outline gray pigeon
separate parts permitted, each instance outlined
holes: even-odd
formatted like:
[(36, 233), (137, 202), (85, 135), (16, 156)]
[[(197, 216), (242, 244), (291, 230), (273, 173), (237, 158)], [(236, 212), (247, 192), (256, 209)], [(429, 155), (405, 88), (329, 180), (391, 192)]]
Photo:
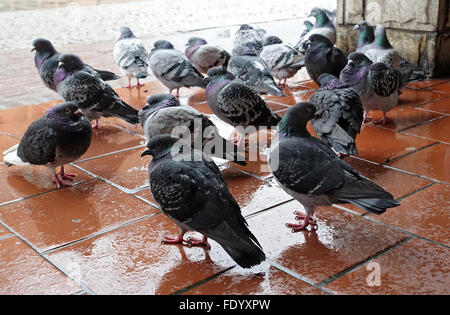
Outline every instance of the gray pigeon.
[(311, 21), (307, 20), (305, 20), (304, 23), (305, 28), (304, 29), (301, 34), (300, 39), (301, 37), (300, 41), (313, 29), (314, 25)]
[[(3, 153), (4, 157), (4, 163), (10, 166), (46, 165), (51, 171), (53, 175), (53, 181), (56, 185), (58, 189), (62, 186), (71, 186), (75, 176), (77, 175), (65, 173), (64, 169), (64, 165), (74, 162), (88, 150), (91, 142), (92, 128), (89, 122), (82, 114), (75, 103), (69, 102), (59, 104), (53, 107), (46, 112), (43, 117), (33, 122), (28, 128), (21, 140), (19, 144), (12, 147)], [(61, 166), (60, 172), (56, 173), (55, 167)]]
[(316, 108), (315, 118), (311, 121), (313, 129), (321, 139), (336, 151), (340, 157), (351, 155), (357, 155), (358, 153), (356, 146), (355, 139), (360, 132), (364, 113), (362, 102), (358, 94), (355, 90), (347, 85), (342, 83), (335, 76), (328, 74), (322, 74), (319, 78), (321, 88), (311, 96), (310, 101)]
[(246, 55), (250, 54), (258, 56), (262, 49), (262, 37), (264, 36), (265, 32), (255, 30), (254, 28), (247, 24), (243, 24), (237, 32), (236, 32), (234, 40), (234, 47), (232, 51), (232, 56), (240, 56), (246, 54)]
[(128, 77), (129, 83), (128, 88), (131, 88), (131, 78), (134, 77), (137, 79), (137, 87), (141, 86), (139, 83), (139, 79), (145, 79), (148, 75), (148, 54), (141, 39), (136, 38), (130, 28), (123, 25), (120, 30), (121, 34), (114, 47), (113, 54), (115, 60), (122, 73)]
[[(58, 66), (59, 60), (61, 54), (57, 52), (53, 45), (49, 40), (41, 38), (33, 40), (33, 47), (32, 51), (35, 51), (34, 61), (39, 74), (45, 86), (52, 90), (56, 92), (56, 86), (54, 80), (54, 75)], [(108, 71), (98, 70), (94, 69), (88, 65), (84, 64), (84, 68), (83, 70), (106, 81), (115, 80), (119, 79), (120, 77), (113, 73)]]
[(313, 8), (310, 13), (309, 17), (314, 17), (316, 21), (312, 29), (308, 33), (307, 35), (300, 39), (295, 48), (299, 50), (300, 52), (305, 53), (307, 48), (307, 42), (310, 36), (317, 34), (321, 35), (325, 37), (330, 41), (332, 47), (336, 43), (337, 37), (336, 29), (333, 23), (332, 23), (324, 10), (320, 8)]
[(188, 40), (187, 46), (185, 52), (186, 57), (188, 58), (201, 73), (206, 73), (210, 69), (216, 66), (223, 66), (227, 67), (229, 61), (231, 57), (229, 53), (219, 46), (213, 45), (208, 44), (207, 41), (202, 38), (197, 37), (193, 37)]
[(374, 110), (381, 110), (383, 113), (383, 119), (379, 121), (375, 121), (376, 124), (384, 124), (389, 121), (385, 114), (398, 105), (399, 95), (399, 91), (403, 83), (401, 73), (397, 70), (393, 69), (382, 63), (373, 63), (365, 54), (354, 52), (349, 55), (349, 63), (342, 71), (340, 75), (340, 81), (353, 87), (360, 97), (362, 101), (365, 112), (365, 117), (364, 121), (367, 122), (367, 112)]
[(146, 104), (139, 113), (139, 118), (146, 136), (148, 140), (158, 135), (165, 134), (170, 134), (177, 137), (176, 131), (180, 132), (184, 138), (188, 130), (192, 148), (195, 148), (209, 155), (234, 162), (241, 165), (246, 165), (245, 160), (245, 156), (239, 155), (237, 146), (221, 137), (218, 129), (210, 119), (204, 114), (189, 106), (182, 106), (179, 100), (171, 94), (157, 94), (149, 97)]
[[(277, 37), (272, 36), (268, 38), (264, 47), (259, 57), (264, 60), (268, 66), (270, 71), (274, 78), (279, 79), (279, 86), (286, 86), (287, 79), (293, 77), (305, 64), (304, 60), (305, 58), (299, 51), (287, 44), (278, 43)], [(284, 79), (284, 83), (280, 82)]]
[(231, 58), (227, 69), (237, 78), (243, 81), (251, 87), (257, 92), (263, 94), (267, 94), (280, 96), (284, 96), (284, 92), (276, 83), (266, 62), (260, 57), (252, 55), (244, 55), (240, 56), (235, 56)]
[(206, 85), (203, 80), (205, 78), (186, 57), (183, 53), (175, 49), (171, 43), (165, 40), (160, 40), (154, 43), (154, 47), (151, 51), (149, 61), (152, 72), (165, 86), (169, 88), (170, 93), (175, 89), (177, 90), (176, 95), (178, 98), (179, 94), (179, 89), (182, 87), (197, 87), (206, 88)]
[(272, 35), (267, 36), (263, 37), (262, 42), (263, 48), (263, 50), (265, 46), (273, 45), (278, 44), (282, 44), (283, 42), (278, 36)]
[(299, 103), (289, 110), (278, 126), (279, 140), (274, 143), (270, 154), (269, 165), (277, 181), (284, 190), (302, 204), (305, 209), (306, 213), (296, 212), (296, 220), (303, 221), (299, 224), (287, 224), (287, 227), (291, 228), (293, 233), (305, 230), (309, 225), (318, 226), (312, 216), (317, 206), (329, 206), (333, 204), (353, 204), (365, 210), (375, 214), (382, 214), (389, 208), (395, 207), (400, 205), (392, 195), (376, 184), (358, 173), (336, 155), (332, 149), (319, 139), (311, 136), (306, 128), (307, 122), (315, 117), (315, 107), (310, 103)]
[(307, 42), (306, 46), (308, 46), (305, 57), (305, 65), (310, 78), (318, 84), (319, 84), (318, 78), (322, 74), (327, 73), (339, 77), (341, 70), (347, 65), (347, 59), (344, 53), (340, 49), (333, 47), (333, 44), (324, 36), (317, 34), (312, 34)]
[[(233, 74), (223, 67), (215, 67), (208, 71), (206, 95), (208, 104), (214, 114), (225, 122), (236, 128), (239, 126), (244, 129), (250, 126), (270, 128), (277, 125), (281, 118), (274, 113), (266, 103), (253, 89), (243, 82), (236, 80)], [(237, 128), (238, 137), (234, 139), (239, 145), (244, 138), (243, 129)]]
[(373, 43), (375, 39), (375, 35), (373, 27), (367, 22), (365, 21), (360, 21), (354, 28), (354, 30), (358, 30), (359, 31), (359, 35), (357, 41), (357, 47), (356, 52), (359, 52), (364, 53), (370, 48)]
[(69, 54), (65, 54), (60, 56), (58, 69), (55, 74), (55, 81), (58, 94), (66, 101), (71, 101), (76, 103), (82, 112), (86, 115), (89, 120), (97, 120), (93, 128), (98, 128), (98, 119), (101, 117), (118, 117), (131, 124), (139, 124), (138, 111), (122, 101), (115, 91), (109, 85), (99, 78), (83, 70), (83, 63), (80, 58), (75, 55)]
[[(378, 26), (375, 35), (372, 27), (365, 27), (363, 23), (368, 24), (364, 21), (357, 25), (363, 24), (360, 37), (364, 36), (363, 33), (367, 33), (367, 42), (373, 37), (372, 43), (368, 43), (360, 49), (358, 51), (366, 54), (373, 63), (382, 62), (390, 67), (400, 71), (403, 77), (406, 82), (414, 82), (423, 80), (427, 77), (425, 70), (419, 66), (411, 63), (397, 52), (390, 43), (384, 26)], [(358, 40), (358, 45), (361, 45), (360, 40)]]
[[(181, 233), (176, 237), (167, 237), (163, 240), (163, 244), (186, 244), (190, 246), (209, 246), (207, 239), (210, 238), (219, 243), (238, 265), (244, 268), (249, 268), (259, 264), (265, 260), (265, 255), (256, 237), (251, 233), (238, 205), (228, 189), (225, 181), (215, 163), (199, 151), (193, 150), (181, 151), (176, 149), (179, 139), (166, 135), (160, 135), (151, 139), (142, 155), (152, 155), (153, 158), (149, 166), (149, 180), (152, 194), (166, 216), (179, 226)], [(189, 231), (195, 231), (202, 234), (203, 238), (199, 240), (192, 238), (184, 239), (184, 234)]]

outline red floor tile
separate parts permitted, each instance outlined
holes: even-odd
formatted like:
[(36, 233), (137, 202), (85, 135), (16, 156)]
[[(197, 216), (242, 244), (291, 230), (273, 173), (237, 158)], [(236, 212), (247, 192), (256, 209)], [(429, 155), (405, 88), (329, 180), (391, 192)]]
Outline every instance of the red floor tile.
[(100, 177), (108, 180), (122, 187), (131, 191), (138, 189), (144, 186), (148, 185), (148, 165), (151, 159), (145, 157), (141, 158), (141, 154), (144, 150), (144, 147), (136, 149), (129, 150), (83, 162), (77, 163), (78, 166)]
[[(356, 159), (352, 158), (346, 158), (345, 161), (351, 165), (356, 170), (366, 177), (373, 181), (387, 191), (391, 193), (394, 197), (396, 199), (403, 197), (429, 185), (433, 183), (428, 180), (401, 172), (393, 170)], [(342, 206), (360, 213), (364, 213), (367, 212), (351, 204), (342, 205)], [(396, 211), (393, 209), (388, 209), (387, 212)], [(376, 217), (382, 217), (386, 214)]]
[(375, 127), (365, 124), (362, 129), (356, 140), (356, 144), (359, 153), (357, 157), (367, 160), (378, 163), (380, 164), (424, 147), (435, 143), (436, 141), (422, 139)]
[(413, 106), (411, 107), (422, 105), (429, 102), (442, 98), (446, 96), (443, 92), (435, 92), (428, 90), (419, 90), (407, 89), (403, 89), (399, 99), (399, 105), (404, 106)]
[(450, 183), (450, 174), (448, 171), (450, 168), (450, 146), (446, 144), (438, 144), (407, 156), (403, 157), (388, 164), (389, 166), (427, 177), (440, 181)]
[(162, 214), (151, 218), (54, 252), (49, 255), (49, 259), (63, 266), (69, 263), (76, 263), (81, 266), (82, 274), (81, 282), (98, 294), (170, 294), (210, 277), (234, 265), (232, 260), (217, 243), (211, 241), (211, 251), (206, 251), (201, 248), (191, 248), (174, 245), (162, 245), (161, 240), (166, 236), (176, 235), (180, 229)]
[(450, 143), (450, 115), (441, 119), (433, 121), (405, 131), (405, 133), (420, 136), (428, 139), (432, 139), (434, 141), (440, 141)]
[(446, 84), (435, 85), (431, 87), (429, 87), (429, 89), (435, 92), (445, 93), (446, 94), (450, 94), (450, 83), (446, 83)]
[(293, 95), (279, 98), (272, 99), (271, 101), (274, 102), (290, 106), (292, 106), (300, 102), (309, 102), (310, 97), (315, 93), (315, 90), (303, 90), (298, 92)]
[[(0, 134), (0, 154), (2, 153), (13, 146), (21, 142), (17, 139), (3, 134)], [(2, 161), (3, 159), (3, 153), (2, 156)]]
[(250, 219), (249, 226), (261, 244), (268, 258), (288, 269), (318, 283), (403, 240), (407, 237), (405, 234), (355, 215), (330, 207), (319, 207), (315, 214), (318, 225), (318, 231), (312, 232), (291, 233), (289, 229), (285, 227), (285, 223), (295, 223), (293, 211), (303, 211), (303, 207), (296, 201), (293, 201)]
[(1, 207), (0, 208), (0, 220), (9, 226), (42, 251), (52, 249), (81, 239), (96, 233), (117, 227), (123, 224), (143, 217), (158, 212), (147, 204), (109, 185), (96, 180), (92, 180), (70, 188), (49, 193)]
[(408, 85), (409, 88), (420, 89), (428, 88), (429, 87), (434, 86), (448, 82), (448, 80), (446, 79), (428, 79), (430, 80), (426, 80), (410, 83)]
[(265, 274), (250, 276), (242, 274), (241, 270), (227, 272), (219, 277), (185, 293), (187, 295), (320, 295), (325, 293), (273, 267), (271, 267)]
[(4, 237), (11, 234), (11, 232), (9, 232), (6, 228), (1, 225), (0, 226), (0, 238)]
[[(365, 295), (369, 294), (410, 295), (448, 295), (450, 292), (450, 251), (447, 249), (429, 242), (419, 239), (414, 239), (362, 266), (325, 287), (339, 294), (361, 294)], [(371, 273), (375, 270), (368, 264), (375, 263), (379, 263), (380, 269), (381, 281), (380, 286), (369, 286), (367, 280), (373, 280)]]
[[(8, 167), (4, 164), (0, 164), (0, 184), (2, 188), (0, 191), (0, 204), (22, 198), (29, 197), (41, 193), (47, 192), (56, 189), (56, 185), (52, 181), (52, 176), (49, 169), (44, 166), (21, 167), (17, 166)], [(93, 178), (81, 171), (69, 165), (65, 167), (66, 172), (70, 173), (77, 174), (74, 183), (82, 182)]]
[(419, 107), (420, 109), (429, 110), (442, 113), (449, 114), (450, 114), (450, 98), (444, 98), (446, 99), (442, 99), (435, 102), (425, 104), (425, 105)]
[(78, 286), (69, 278), (40, 256), (16, 237), (12, 237), (0, 241), (0, 295), (61, 295), (72, 294), (83, 290)]
[(410, 232), (446, 245), (450, 247), (450, 236), (448, 232), (448, 222), (450, 222), (450, 186), (443, 184), (436, 184), (401, 201), (402, 205), (389, 211), (384, 215), (379, 217), (373, 217), (376, 219), (389, 224), (409, 231)]
[[(407, 106), (398, 106), (391, 111), (387, 113), (387, 117), (393, 120), (379, 127), (391, 130), (398, 131), (415, 126), (420, 124), (442, 116), (441, 114), (420, 110)], [(372, 111), (368, 116), (376, 120), (383, 118), (382, 117), (382, 111)], [(369, 125), (373, 125), (372, 121)]]

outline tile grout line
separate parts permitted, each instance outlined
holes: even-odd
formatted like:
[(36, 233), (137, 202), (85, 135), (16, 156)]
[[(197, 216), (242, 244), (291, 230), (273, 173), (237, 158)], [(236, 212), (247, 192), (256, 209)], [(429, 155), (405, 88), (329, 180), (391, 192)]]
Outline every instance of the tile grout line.
[(401, 131), (403, 132), (399, 132), (404, 135), (416, 137), (424, 140), (433, 141), (437, 141), (444, 144), (450, 145), (450, 142), (448, 142), (441, 140), (434, 139), (423, 136), (417, 135), (416, 134), (408, 133), (408, 131)]
[(146, 146), (143, 144), (132, 147), (123, 149), (116, 151), (106, 153), (102, 154), (92, 157), (87, 158), (82, 160), (78, 160), (69, 164), (74, 165), (81, 163), (87, 162), (92, 160), (110, 156), (115, 154), (119, 154), (121, 153), (130, 151), (135, 150), (140, 148), (144, 148)]
[(413, 151), (409, 152), (391, 159), (388, 160), (390, 161), (386, 161), (379, 164), (381, 166), (388, 166), (388, 164), (396, 161), (403, 158), (414, 154), (430, 148), (441, 143), (438, 141), (434, 143), (433, 143), (417, 149)]
[(414, 235), (410, 235), (403, 240), (391, 245), (384, 249), (376, 253), (357, 263), (339, 272), (334, 275), (327, 278), (327, 279), (323, 280), (317, 284), (319, 287), (323, 287), (337, 280), (347, 274), (357, 269), (362, 266), (368, 262), (378, 258), (382, 256), (391, 251), (392, 251), (406, 243), (416, 238)]
[[(400, 133), (403, 132), (408, 131), (408, 130), (423, 126), (427, 125), (445, 118), (449, 116), (445, 114), (444, 114), (440, 116), (435, 118), (418, 124), (408, 127), (407, 126), (406, 128), (396, 131)], [(426, 110), (422, 110), (420, 111), (424, 111)]]

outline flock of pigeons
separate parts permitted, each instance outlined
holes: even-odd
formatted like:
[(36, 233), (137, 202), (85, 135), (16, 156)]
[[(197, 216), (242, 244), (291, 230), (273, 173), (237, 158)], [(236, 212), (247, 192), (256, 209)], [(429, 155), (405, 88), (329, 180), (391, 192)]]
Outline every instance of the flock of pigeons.
[[(397, 105), (400, 92), (407, 82), (424, 78), (424, 71), (400, 57), (388, 40), (384, 26), (374, 28), (364, 21), (355, 26), (360, 32), (357, 51), (347, 56), (335, 46), (336, 32), (333, 13), (315, 7), (310, 14), (316, 19), (315, 24), (308, 22), (299, 42), (293, 47), (263, 30), (244, 25), (236, 32), (232, 54), (197, 37), (190, 38), (183, 54), (166, 40), (156, 41), (150, 53), (128, 27), (122, 27), (120, 37), (114, 47), (114, 58), (122, 73), (129, 78), (129, 88), (133, 77), (138, 81), (148, 76), (148, 67), (171, 93), (151, 95), (140, 112), (125, 103), (105, 81), (118, 79), (114, 73), (97, 70), (87, 65), (76, 55), (58, 53), (50, 41), (37, 38), (33, 43), (36, 66), (45, 86), (56, 91), (65, 102), (48, 110), (44, 116), (31, 124), (19, 144), (4, 152), (4, 162), (9, 165), (46, 165), (52, 170), (57, 188), (71, 185), (75, 176), (64, 172), (64, 165), (75, 161), (87, 151), (91, 142), (92, 128), (99, 128), (99, 117), (118, 117), (132, 124), (141, 124), (147, 138), (147, 147), (142, 156), (149, 155), (153, 157), (149, 167), (149, 180), (152, 194), (164, 213), (181, 228), (181, 233), (176, 237), (164, 239), (163, 243), (196, 246), (208, 246), (207, 237), (217, 241), (240, 266), (247, 268), (258, 264), (266, 258), (262, 247), (249, 229), (238, 204), (229, 191), (220, 171), (210, 156), (222, 158), (246, 166), (245, 156), (239, 149), (246, 135), (240, 131), (234, 132), (232, 140), (222, 138), (213, 122), (205, 115), (190, 106), (179, 104), (178, 89), (185, 87), (205, 88), (207, 101), (215, 116), (241, 131), (248, 126), (278, 128), (278, 140), (272, 146), (269, 163), (275, 178), (283, 189), (303, 205), (306, 213), (296, 212), (296, 219), (300, 223), (287, 225), (295, 233), (317, 225), (312, 216), (317, 206), (350, 203), (377, 215), (399, 205), (392, 195), (354, 170), (342, 160), (343, 156), (358, 155), (355, 140), (368, 111), (381, 110), (384, 114), (381, 124), (387, 121), (386, 114)], [(282, 88), (303, 66), (321, 88), (306, 102), (295, 104), (282, 119), (272, 111), (260, 94), (284, 95)], [(199, 139), (204, 151), (175, 149), (180, 140), (171, 133), (177, 127), (186, 127), (193, 136), (190, 147)], [(204, 238), (184, 238), (186, 231), (198, 231)], [(309, 120), (321, 139), (311, 136), (306, 127)]]

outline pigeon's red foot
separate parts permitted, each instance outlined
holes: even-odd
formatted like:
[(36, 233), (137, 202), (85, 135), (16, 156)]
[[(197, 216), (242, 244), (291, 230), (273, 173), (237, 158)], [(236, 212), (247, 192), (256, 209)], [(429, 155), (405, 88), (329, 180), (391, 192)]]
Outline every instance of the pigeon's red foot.
[(341, 159), (343, 159), (348, 156), (346, 155), (341, 153), (337, 153), (337, 156)]
[(179, 244), (183, 244), (184, 240), (183, 238), (185, 233), (182, 233), (175, 237), (165, 237), (162, 241), (161, 243), (164, 244), (170, 245)]
[(206, 236), (204, 236), (200, 239), (190, 236), (186, 241), (188, 246), (191, 247), (204, 247), (208, 249), (210, 249), (211, 248)]
[(384, 125), (389, 123), (392, 122), (392, 119), (385, 117), (384, 118), (379, 120), (375, 120), (373, 123), (376, 125)]
[(285, 224), (288, 228), (292, 229), (292, 233), (297, 233), (306, 230), (308, 226), (312, 226), (314, 230), (315, 229), (319, 228), (315, 220), (310, 216), (298, 211), (294, 212), (296, 216), (295, 220), (299, 221), (303, 221), (303, 223), (299, 224)]
[(91, 127), (96, 130), (98, 129), (100, 125), (99, 126), (99, 121), (97, 118), (96, 123)]

